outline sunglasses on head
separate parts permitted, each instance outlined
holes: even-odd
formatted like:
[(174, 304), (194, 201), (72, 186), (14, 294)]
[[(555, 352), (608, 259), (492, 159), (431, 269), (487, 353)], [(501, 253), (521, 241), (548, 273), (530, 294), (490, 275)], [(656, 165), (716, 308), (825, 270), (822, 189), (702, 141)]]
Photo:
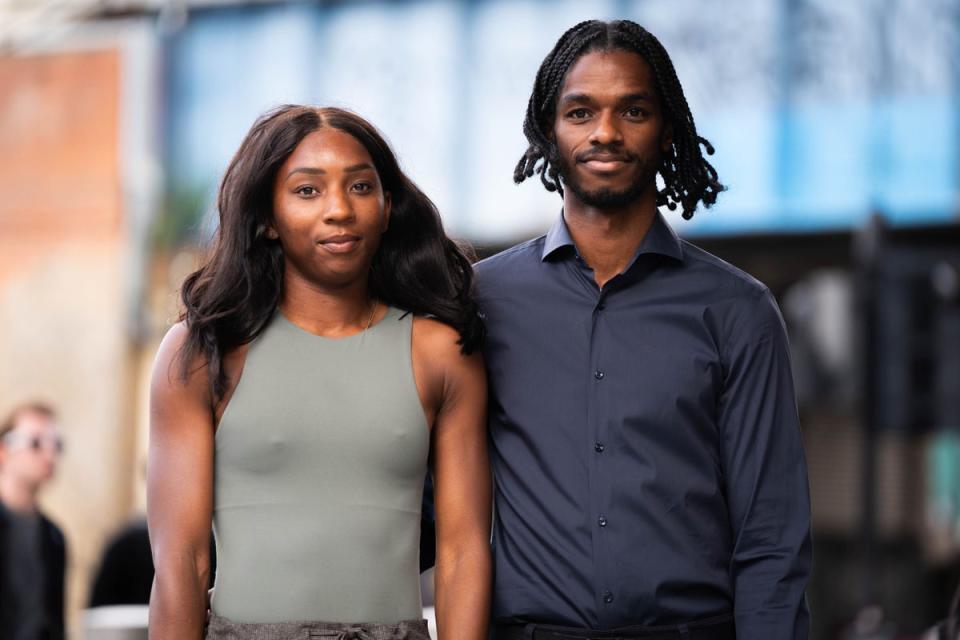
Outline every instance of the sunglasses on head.
[(5, 444), (12, 448), (28, 448), (35, 452), (48, 447), (58, 453), (62, 453), (64, 448), (63, 440), (59, 437), (24, 436), (19, 434), (8, 434), (4, 439)]

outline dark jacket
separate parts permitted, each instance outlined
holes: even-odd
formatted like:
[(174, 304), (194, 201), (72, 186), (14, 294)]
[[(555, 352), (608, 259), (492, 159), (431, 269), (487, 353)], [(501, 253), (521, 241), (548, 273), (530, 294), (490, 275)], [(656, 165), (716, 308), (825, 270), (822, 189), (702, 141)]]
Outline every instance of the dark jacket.
[[(41, 553), (42, 553), (45, 590), (45, 600), (48, 625), (46, 633), (36, 640), (64, 640), (64, 581), (66, 557), (65, 539), (60, 529), (41, 513), (40, 517)], [(10, 523), (10, 515), (8, 510), (0, 503), (0, 638), (12, 637), (18, 614), (14, 607), (15, 601), (7, 595), (17, 587), (11, 583), (8, 573), (9, 562), (6, 557), (8, 550), (8, 534)]]

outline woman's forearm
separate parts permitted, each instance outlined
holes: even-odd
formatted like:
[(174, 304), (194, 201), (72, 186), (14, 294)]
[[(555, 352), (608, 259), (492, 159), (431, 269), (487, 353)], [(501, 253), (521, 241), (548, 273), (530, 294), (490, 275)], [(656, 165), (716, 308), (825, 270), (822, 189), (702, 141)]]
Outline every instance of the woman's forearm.
[(203, 638), (207, 614), (207, 588), (209, 577), (209, 567), (202, 568), (193, 562), (173, 562), (165, 566), (157, 566), (150, 601), (149, 624), (149, 640), (199, 640)]
[(490, 602), (491, 563), (489, 546), (485, 541), (468, 550), (449, 552), (438, 550), (435, 578), (436, 615), (439, 640), (486, 640), (488, 631)]

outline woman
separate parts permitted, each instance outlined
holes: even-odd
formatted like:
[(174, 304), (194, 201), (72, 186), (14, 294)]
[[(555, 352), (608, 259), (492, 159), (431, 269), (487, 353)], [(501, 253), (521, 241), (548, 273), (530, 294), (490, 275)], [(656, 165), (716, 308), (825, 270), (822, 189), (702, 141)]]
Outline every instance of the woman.
[(472, 355), (482, 337), (482, 325), (470, 293), (471, 265), (453, 242), (445, 236), (434, 205), (400, 170), (393, 152), (372, 125), (344, 110), (286, 105), (260, 118), (249, 132), (227, 170), (219, 195), (220, 229), (208, 261), (183, 284), (184, 314), (161, 343), (152, 378), (148, 516), (156, 573), (150, 608), (150, 636), (152, 640), (202, 638), (204, 630), (211, 521), (217, 545), (217, 574), (207, 638), (262, 638), (427, 639), (419, 595), (418, 552), (421, 494), (428, 457), (434, 474), (437, 518), (436, 609), (440, 639), (485, 639), (489, 600), (490, 481), (485, 432), (485, 379), (479, 355)]

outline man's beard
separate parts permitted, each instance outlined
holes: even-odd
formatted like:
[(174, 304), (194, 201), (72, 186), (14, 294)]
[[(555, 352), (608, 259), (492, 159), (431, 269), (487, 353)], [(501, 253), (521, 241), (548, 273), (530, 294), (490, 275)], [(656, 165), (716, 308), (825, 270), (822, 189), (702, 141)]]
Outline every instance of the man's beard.
[(564, 188), (569, 189), (584, 205), (601, 210), (614, 210), (624, 208), (638, 201), (645, 192), (651, 188), (656, 189), (656, 181), (657, 165), (649, 166), (642, 160), (636, 158), (632, 161), (641, 163), (641, 171), (636, 181), (625, 189), (618, 191), (607, 188), (590, 191), (584, 188), (565, 160), (557, 157), (557, 166)]

